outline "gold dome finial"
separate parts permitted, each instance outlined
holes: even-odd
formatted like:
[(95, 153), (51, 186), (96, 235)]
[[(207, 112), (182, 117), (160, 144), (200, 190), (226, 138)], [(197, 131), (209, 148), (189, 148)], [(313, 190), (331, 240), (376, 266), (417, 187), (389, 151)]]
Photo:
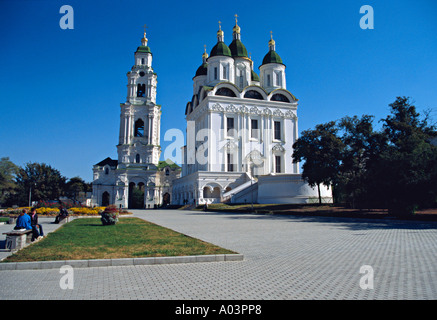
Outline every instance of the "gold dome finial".
[(270, 35), (271, 37), (268, 43), (269, 45), (270, 50), (275, 50), (275, 42), (273, 38), (273, 33), (274, 32), (270, 31)]
[(219, 42), (221, 41), (225, 41), (223, 40), (224, 38), (224, 33), (221, 29), (221, 21), (218, 21), (219, 25), (219, 30), (217, 32), (217, 37)]
[(206, 48), (206, 43), (204, 46), (204, 52), (202, 56), (202, 57), (205, 61), (208, 57), (208, 54)]
[(239, 26), (238, 25), (238, 15), (236, 14), (234, 15), (235, 19), (235, 25), (233, 29), (233, 32), (238, 33), (240, 33), (240, 29), (241, 30)]
[(147, 26), (148, 25), (144, 24), (144, 35), (142, 41), (143, 45), (146, 46), (147, 46), (148, 38), (147, 40), (146, 34), (146, 30)]

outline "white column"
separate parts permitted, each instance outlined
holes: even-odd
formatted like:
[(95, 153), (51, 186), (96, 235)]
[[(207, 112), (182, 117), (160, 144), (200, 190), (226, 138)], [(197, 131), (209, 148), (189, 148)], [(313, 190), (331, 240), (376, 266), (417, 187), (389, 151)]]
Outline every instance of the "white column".
[(152, 137), (151, 126), (152, 128), (151, 121), (151, 115), (148, 115), (148, 144), (152, 144)]

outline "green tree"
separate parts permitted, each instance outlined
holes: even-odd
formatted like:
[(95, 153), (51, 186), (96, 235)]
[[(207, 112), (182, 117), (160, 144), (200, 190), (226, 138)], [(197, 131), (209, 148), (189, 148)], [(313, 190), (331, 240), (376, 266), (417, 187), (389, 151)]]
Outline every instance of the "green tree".
[(6, 205), (9, 197), (15, 192), (16, 186), (15, 179), (17, 172), (18, 174), (19, 167), (15, 165), (12, 161), (9, 160), (9, 157), (2, 157), (0, 160), (0, 207)]
[(29, 194), (32, 201), (58, 200), (64, 190), (66, 179), (59, 171), (44, 163), (27, 163), (24, 168), (20, 168), (16, 176), (17, 190), (15, 201), (20, 205), (27, 205), (29, 200)]
[(437, 147), (430, 143), (431, 138), (436, 135), (435, 126), (428, 123), (428, 117), (422, 118), (408, 97), (397, 97), (396, 101), (390, 104), (391, 114), (383, 120), (383, 133), (387, 139), (387, 143), (376, 160), (369, 168), (369, 175), (373, 176), (374, 180), (373, 186), (375, 193), (385, 198), (385, 203), (392, 215), (412, 215), (419, 206), (425, 206), (435, 202), (437, 194)]
[(77, 177), (70, 178), (66, 183), (64, 192), (65, 196), (72, 200), (76, 201), (79, 194), (79, 192), (88, 192), (89, 186), (83, 179), (77, 176)]
[(292, 157), (294, 163), (304, 162), (302, 166), (302, 177), (307, 181), (310, 186), (318, 188), (319, 203), (323, 202), (321, 199), (320, 186), (321, 184), (335, 188), (338, 182), (338, 171), (339, 173), (341, 155), (345, 146), (338, 136), (338, 129), (336, 122), (332, 121), (325, 124), (320, 124), (316, 126), (314, 130), (304, 130), (293, 146), (293, 153)]
[(344, 145), (341, 156), (341, 165), (339, 171), (339, 185), (342, 195), (342, 200), (350, 203), (353, 208), (357, 205), (364, 206), (369, 204), (367, 185), (368, 177), (368, 168), (369, 163), (376, 160), (375, 158), (380, 152), (381, 148), (385, 145), (386, 141), (385, 137), (381, 133), (373, 131), (373, 121), (374, 117), (370, 115), (363, 115), (360, 119), (356, 116), (352, 117), (344, 117), (339, 122), (339, 129), (343, 132), (341, 139)]

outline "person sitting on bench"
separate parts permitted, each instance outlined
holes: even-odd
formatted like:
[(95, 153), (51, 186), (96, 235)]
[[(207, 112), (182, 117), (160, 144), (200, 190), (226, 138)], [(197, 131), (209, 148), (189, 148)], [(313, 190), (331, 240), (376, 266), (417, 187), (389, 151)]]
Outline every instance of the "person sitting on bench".
[(67, 209), (66, 209), (61, 205), (59, 208), (60, 212), (56, 217), (54, 223), (57, 224), (61, 221), (68, 216), (68, 212)]
[[(32, 208), (30, 214), (31, 212), (30, 218), (31, 216), (31, 224), (33, 233), (32, 237), (32, 241), (34, 241), (34, 240), (44, 236), (43, 229), (41, 225), (42, 224), (38, 224), (38, 215), (36, 212), (36, 208)], [(39, 232), (38, 230), (39, 227)]]
[(27, 230), (32, 230), (31, 222), (31, 218), (30, 217), (27, 213), (27, 209), (23, 209), (21, 214), (18, 217), (16, 221), (16, 226), (15, 224), (14, 230), (26, 229)]

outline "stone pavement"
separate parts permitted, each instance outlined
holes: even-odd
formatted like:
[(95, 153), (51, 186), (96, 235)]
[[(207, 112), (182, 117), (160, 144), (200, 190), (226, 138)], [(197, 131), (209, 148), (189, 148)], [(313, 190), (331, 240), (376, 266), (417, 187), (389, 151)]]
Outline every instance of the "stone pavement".
[[(61, 289), (60, 282), (62, 275), (59, 269), (0, 271), (0, 299), (142, 299), (249, 300), (330, 299), (334, 300), (437, 299), (437, 222), (427, 222), (310, 217), (221, 213), (209, 213), (175, 210), (137, 210), (133, 215), (186, 234), (244, 254), (244, 261), (166, 265), (74, 268), (74, 289)], [(359, 281), (369, 276), (370, 272), (360, 273), (360, 269), (364, 264), (373, 268), (373, 289), (362, 289)]]

